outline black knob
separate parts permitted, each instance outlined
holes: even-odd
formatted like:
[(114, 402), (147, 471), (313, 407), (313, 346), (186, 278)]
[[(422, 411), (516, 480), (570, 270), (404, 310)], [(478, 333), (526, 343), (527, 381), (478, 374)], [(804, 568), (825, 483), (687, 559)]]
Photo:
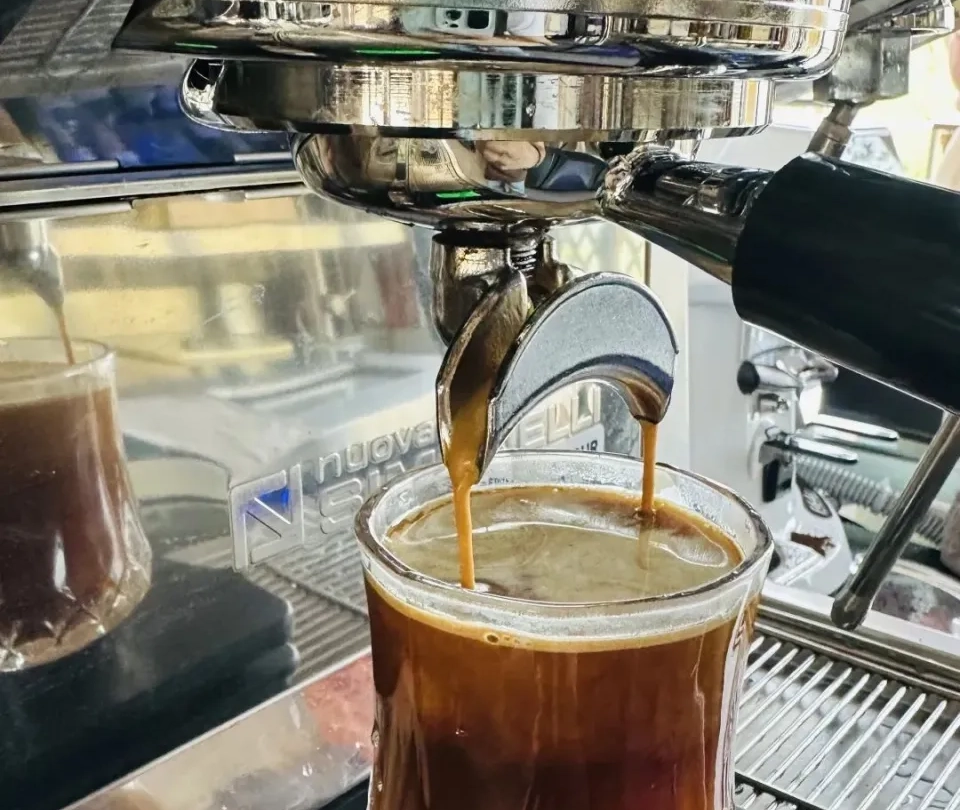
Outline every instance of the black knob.
[(774, 366), (759, 364), (748, 360), (742, 362), (737, 373), (737, 385), (742, 394), (749, 395), (761, 390), (773, 392), (784, 391), (797, 391), (801, 386), (799, 380), (793, 375)]

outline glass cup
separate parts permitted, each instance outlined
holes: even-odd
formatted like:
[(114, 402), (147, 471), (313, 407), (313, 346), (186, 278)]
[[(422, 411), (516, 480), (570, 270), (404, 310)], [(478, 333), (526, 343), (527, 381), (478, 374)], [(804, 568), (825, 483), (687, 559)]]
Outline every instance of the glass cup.
[[(394, 481), (360, 509), (357, 524), (367, 590), (376, 699), (375, 750), (369, 805), (372, 810), (726, 810), (734, 807), (733, 739), (740, 691), (759, 595), (772, 552), (771, 536), (753, 509), (731, 491), (698, 476), (659, 464), (656, 476), (656, 497), (691, 511), (720, 527), (739, 545), (744, 560), (720, 580), (671, 596), (588, 604), (542, 603), (468, 590), (425, 577), (406, 567), (381, 544), (392, 527), (451, 491), (446, 469), (440, 465), (412, 472)], [(623, 457), (567, 452), (500, 453), (494, 460), (479, 487), (582, 486), (637, 497), (643, 462)]]
[(57, 659), (82, 648), (111, 630), (135, 608), (150, 586), (151, 551), (137, 517), (137, 503), (130, 484), (117, 412), (114, 353), (94, 342), (72, 341), (76, 365), (66, 365), (60, 339), (0, 340), (0, 671), (18, 670)]

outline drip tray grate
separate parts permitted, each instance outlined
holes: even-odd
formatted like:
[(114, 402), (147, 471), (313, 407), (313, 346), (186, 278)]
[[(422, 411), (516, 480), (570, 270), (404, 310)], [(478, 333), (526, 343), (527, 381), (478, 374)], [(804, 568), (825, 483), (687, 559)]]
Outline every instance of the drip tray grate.
[(269, 567), (261, 566), (248, 575), (249, 580), (289, 602), (293, 613), (293, 631), (292, 642), (300, 658), (295, 680), (302, 683), (332, 666), (346, 660), (369, 645), (368, 629), (365, 616), (329, 600), (312, 588), (305, 587)]
[(783, 799), (755, 787), (747, 783), (738, 775), (738, 781), (734, 797), (735, 810), (786, 810), (809, 810), (807, 805), (798, 805), (792, 801)]
[[(960, 725), (960, 703), (773, 636), (760, 636), (753, 645), (737, 729), (737, 772), (749, 786), (795, 801), (797, 809), (814, 808), (825, 810), (959, 810), (960, 798), (960, 742), (956, 733)], [(739, 799), (741, 810), (759, 810), (766, 807), (758, 794)]]

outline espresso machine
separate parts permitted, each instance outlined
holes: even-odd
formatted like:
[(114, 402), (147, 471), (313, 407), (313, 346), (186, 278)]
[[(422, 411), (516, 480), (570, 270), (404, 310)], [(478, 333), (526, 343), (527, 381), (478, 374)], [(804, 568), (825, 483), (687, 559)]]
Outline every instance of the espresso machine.
[[(790, 480), (796, 457), (844, 450), (795, 436), (795, 412), (774, 402), (840, 363), (943, 408), (944, 422), (852, 577), (840, 555), (835, 587), (801, 587), (810, 558), (780, 548), (779, 572), (766, 585), (738, 728), (738, 803), (741, 808), (960, 808), (960, 638), (867, 609), (960, 454), (959, 395), (950, 372), (957, 365), (957, 195), (841, 161), (857, 110), (907, 91), (910, 49), (954, 30), (949, 2), (704, 0), (690, 4), (597, 2), (446, 5), (268, 0), (19, 0), (0, 12), (2, 313), (12, 335), (50, 330), (48, 304), (62, 304), (72, 331), (116, 347), (122, 427), (155, 567), (153, 588), (131, 620), (86, 650), (49, 666), (0, 673), (0, 796), (16, 810), (148, 807), (164, 809), (364, 807), (372, 714), (364, 600), (351, 522), (364, 497), (404, 470), (441, 460), (455, 415), (479, 396), (487, 416), (477, 466), (501, 449), (544, 448), (640, 453), (636, 417), (657, 423), (678, 458), (690, 423), (686, 265), (727, 285), (742, 319), (783, 337), (778, 355), (747, 353), (740, 390), (754, 417), (771, 419), (756, 455), (774, 490)], [(704, 142), (754, 135), (769, 123), (774, 102), (805, 94), (825, 103), (825, 120), (801, 154), (776, 170), (698, 160)], [(477, 390), (476, 368), (487, 370), (491, 385)]]

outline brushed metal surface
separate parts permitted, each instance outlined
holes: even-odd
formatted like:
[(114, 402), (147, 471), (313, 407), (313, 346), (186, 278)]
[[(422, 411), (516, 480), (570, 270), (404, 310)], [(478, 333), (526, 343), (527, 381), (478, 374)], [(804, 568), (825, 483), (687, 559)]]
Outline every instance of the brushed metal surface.
[[(204, 71), (206, 85), (198, 78), (185, 80), (186, 107), (200, 123), (219, 117), (221, 126), (232, 129), (340, 133), (346, 124), (354, 135), (477, 139), (571, 141), (642, 140), (645, 134), (663, 130), (667, 137), (680, 137), (691, 131), (731, 130), (745, 132), (768, 123), (773, 94), (769, 80), (720, 72), (716, 75), (633, 75), (619, 67), (608, 76), (567, 69), (562, 73), (541, 73), (522, 63), (497, 66), (443, 63), (382, 65), (376, 63), (335, 65), (315, 62), (203, 62), (195, 63), (191, 71)], [(205, 87), (203, 93), (191, 93), (197, 85)]]

